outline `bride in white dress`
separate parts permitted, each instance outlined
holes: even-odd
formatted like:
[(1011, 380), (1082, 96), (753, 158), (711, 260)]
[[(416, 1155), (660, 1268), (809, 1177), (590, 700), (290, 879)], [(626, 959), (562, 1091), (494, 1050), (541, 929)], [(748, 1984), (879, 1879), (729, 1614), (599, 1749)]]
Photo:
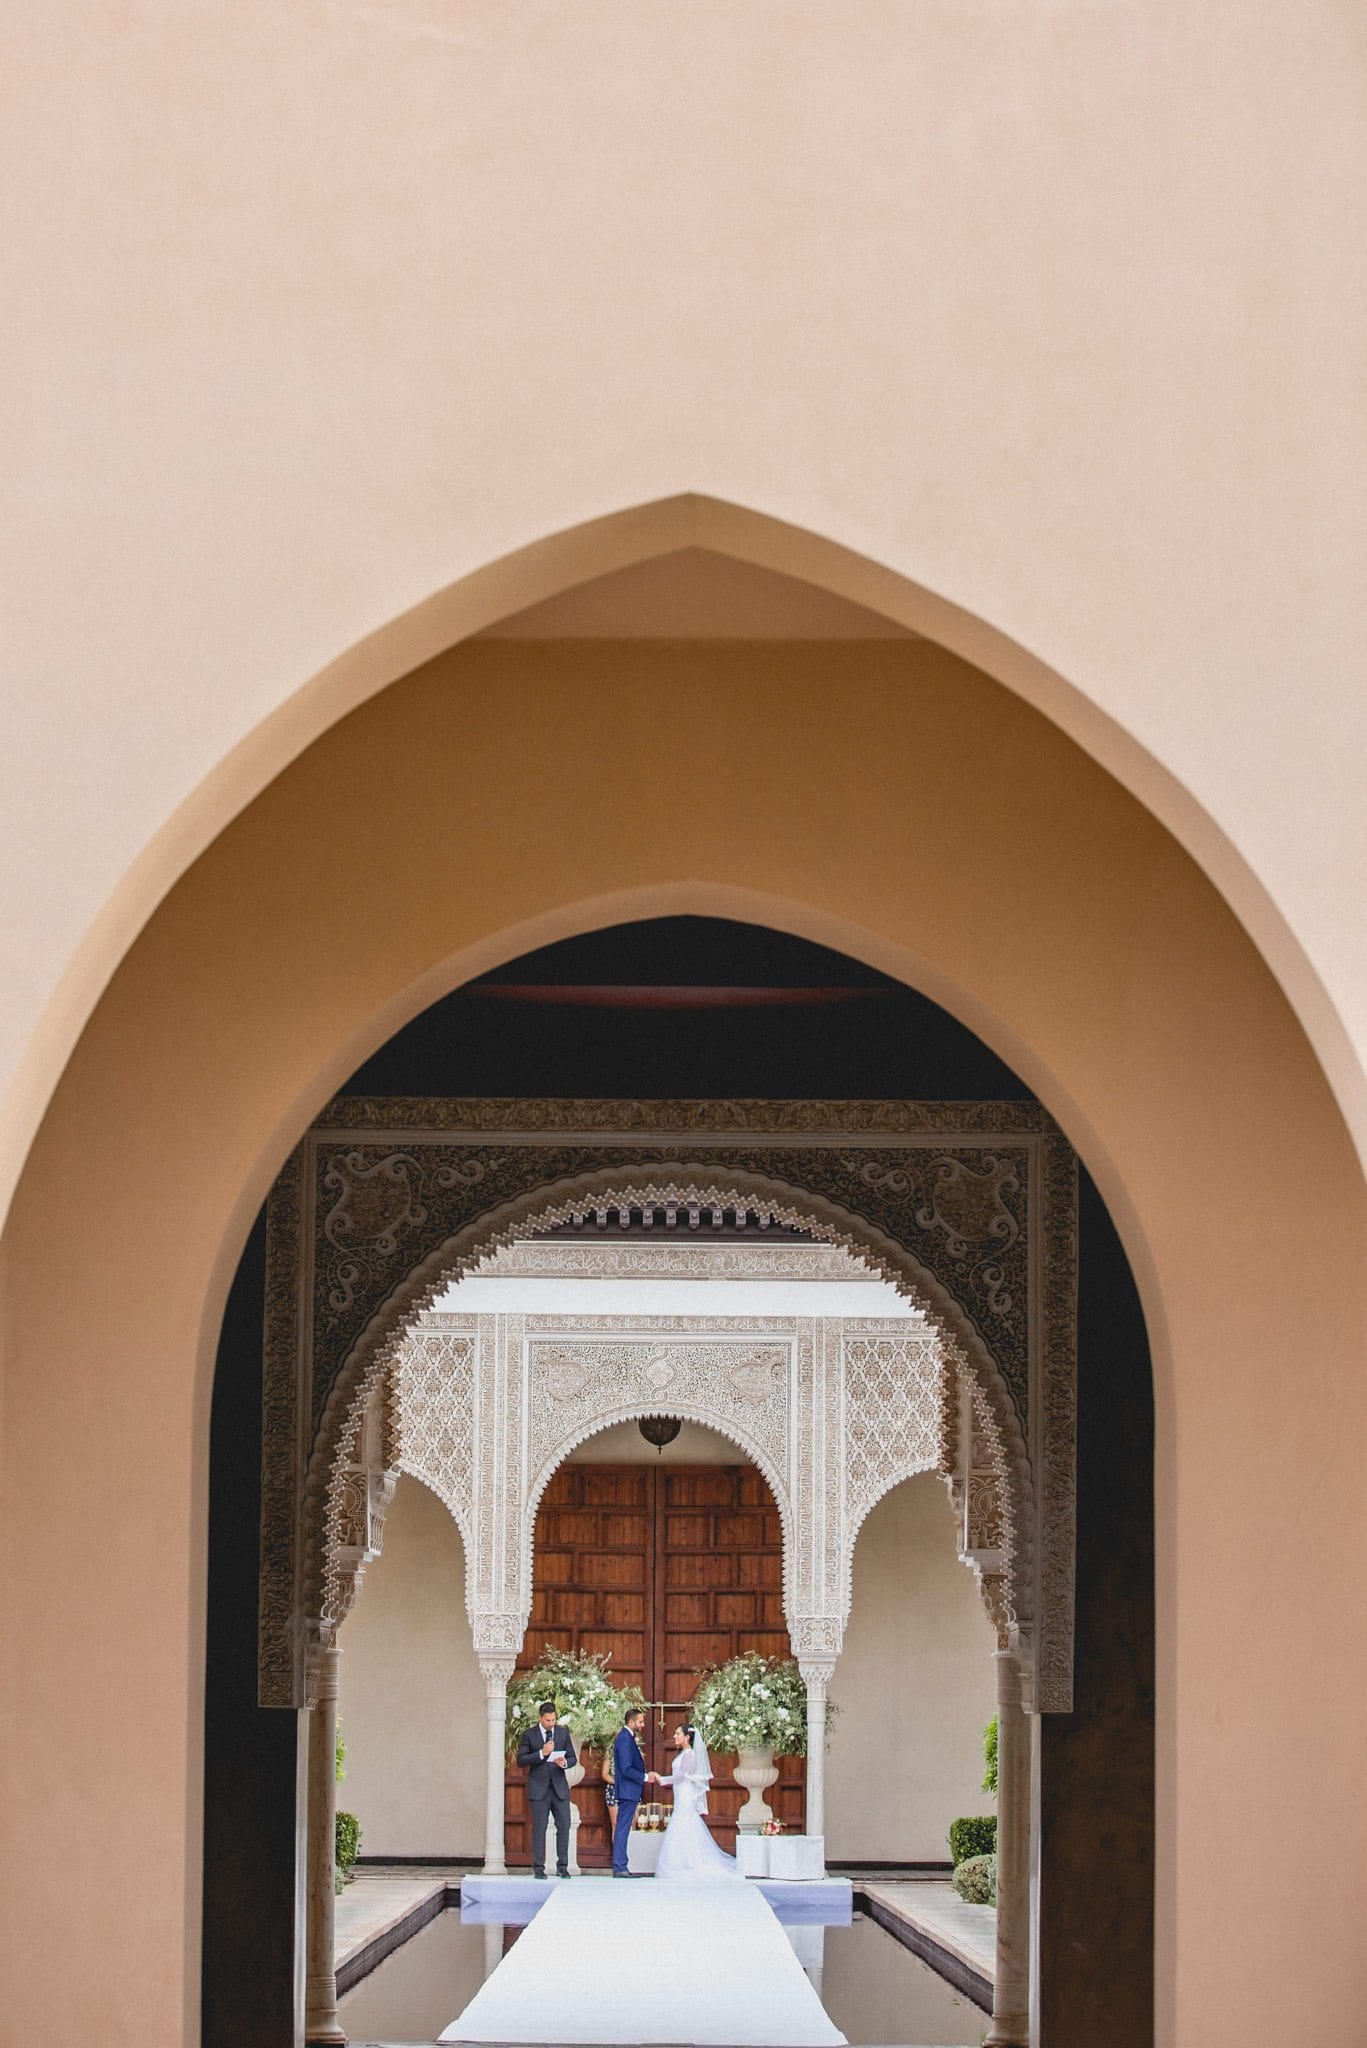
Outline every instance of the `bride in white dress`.
[(670, 1773), (673, 1796), (672, 1814), (662, 1842), (655, 1873), (657, 1879), (711, 1880), (741, 1877), (735, 1860), (717, 1846), (702, 1816), (707, 1812), (707, 1793), (712, 1770), (706, 1747), (697, 1729), (690, 1725), (675, 1730), (676, 1753)]

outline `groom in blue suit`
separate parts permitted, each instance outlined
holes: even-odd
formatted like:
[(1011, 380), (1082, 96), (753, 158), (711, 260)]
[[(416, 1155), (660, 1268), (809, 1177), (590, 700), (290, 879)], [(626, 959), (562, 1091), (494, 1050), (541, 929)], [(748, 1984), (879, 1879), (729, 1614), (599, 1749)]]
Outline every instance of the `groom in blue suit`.
[(613, 1878), (626, 1878), (630, 1876), (627, 1851), (635, 1813), (647, 1783), (659, 1783), (656, 1774), (646, 1772), (639, 1741), (646, 1717), (641, 1710), (633, 1710), (626, 1715), (624, 1725), (615, 1738), (613, 1750), (613, 1777), (617, 1800), (612, 1849)]

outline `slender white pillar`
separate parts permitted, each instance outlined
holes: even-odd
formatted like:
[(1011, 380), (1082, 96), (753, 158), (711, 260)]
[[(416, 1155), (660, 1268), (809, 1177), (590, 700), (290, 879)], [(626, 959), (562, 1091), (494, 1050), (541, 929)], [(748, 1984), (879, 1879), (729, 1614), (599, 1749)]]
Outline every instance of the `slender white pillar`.
[(305, 2038), (310, 2043), (345, 2044), (347, 2037), (338, 2020), (335, 1962), (336, 1726), (340, 1651), (335, 1646), (317, 1654), (317, 1700), (309, 1717), (308, 1788), (308, 1904)]
[(810, 1657), (799, 1656), (799, 1668), (807, 1689), (808, 1750), (806, 1784), (806, 1835), (825, 1842), (824, 1788), (828, 1689), (836, 1661), (833, 1656)]
[(506, 1875), (504, 1807), (507, 1689), (515, 1664), (514, 1657), (479, 1656), (486, 1689), (487, 1742), (486, 1749), (486, 1806), (484, 1875)]
[(996, 1971), (991, 2028), (984, 2039), (989, 2048), (1029, 2048), (1029, 1990), (1030, 1914), (1029, 1891), (1032, 1776), (1029, 1720), (1022, 1706), (1021, 1673), (1014, 1653), (999, 1649), (996, 1654), (998, 1729), (998, 1821), (997, 1846)]

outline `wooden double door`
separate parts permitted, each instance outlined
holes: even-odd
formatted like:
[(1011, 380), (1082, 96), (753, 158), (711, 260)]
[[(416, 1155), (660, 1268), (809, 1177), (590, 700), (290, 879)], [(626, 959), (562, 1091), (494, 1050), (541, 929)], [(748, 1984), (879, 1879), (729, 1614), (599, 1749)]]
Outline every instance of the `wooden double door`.
[[(749, 1649), (780, 1657), (791, 1654), (783, 1613), (781, 1531), (776, 1506), (763, 1476), (750, 1464), (686, 1466), (659, 1461), (635, 1465), (566, 1463), (554, 1477), (542, 1502), (535, 1531), (533, 1608), (517, 1669), (530, 1670), (547, 1646), (606, 1655), (616, 1683), (640, 1686), (650, 1704), (645, 1742), (647, 1768), (668, 1772), (673, 1730), (687, 1715), (698, 1669)], [(585, 1755), (586, 1777), (573, 1795), (580, 1810), (579, 1858), (586, 1869), (610, 1864), (610, 1827), (600, 1755)], [(529, 1829), (523, 1775), (511, 1769), (505, 1783), (506, 1854), (510, 1866), (529, 1864)], [(732, 1758), (718, 1758), (709, 1824), (722, 1847), (734, 1848), (735, 1815), (745, 1795), (731, 1780)], [(767, 1798), (788, 1829), (802, 1827), (805, 1765), (789, 1757)]]

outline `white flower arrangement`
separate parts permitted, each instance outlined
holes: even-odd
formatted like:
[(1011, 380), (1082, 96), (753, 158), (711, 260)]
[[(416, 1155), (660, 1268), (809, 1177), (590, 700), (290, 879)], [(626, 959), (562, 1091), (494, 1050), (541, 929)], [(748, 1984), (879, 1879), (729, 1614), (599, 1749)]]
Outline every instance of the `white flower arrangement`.
[(606, 1658), (561, 1650), (547, 1644), (532, 1671), (516, 1675), (508, 1685), (506, 1733), (509, 1752), (515, 1749), (522, 1732), (535, 1722), (541, 1699), (554, 1700), (559, 1717), (571, 1730), (578, 1746), (594, 1750), (609, 1749), (629, 1710), (646, 1705), (643, 1694), (635, 1687), (616, 1688), (611, 1682), (610, 1665)]
[(795, 1660), (768, 1658), (752, 1651), (700, 1672), (693, 1704), (694, 1718), (703, 1729), (710, 1749), (729, 1756), (748, 1749), (769, 1748), (777, 1755), (806, 1755), (808, 1746), (806, 1687)]

